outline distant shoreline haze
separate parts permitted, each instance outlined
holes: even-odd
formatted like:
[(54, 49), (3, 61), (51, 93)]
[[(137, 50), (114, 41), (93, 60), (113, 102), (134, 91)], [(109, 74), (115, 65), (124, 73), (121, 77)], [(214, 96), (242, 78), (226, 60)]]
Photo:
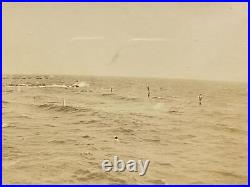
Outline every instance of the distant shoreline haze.
[(23, 74), (19, 73), (19, 74), (10, 73), (8, 74), (4, 74), (3, 73), (2, 78), (9, 76), (58, 76), (75, 77), (83, 78), (86, 77), (94, 77), (99, 78), (97, 77), (103, 78), (101, 77), (108, 78), (116, 78), (133, 79), (143, 79), (148, 80), (152, 79), (165, 80), (174, 80), (179, 81), (177, 80), (184, 81), (191, 81), (204, 82), (202, 81), (209, 82), (216, 82), (229, 83), (233, 83), (248, 84), (248, 80), (244, 81), (240, 81), (222, 80), (216, 80), (198, 79), (178, 78), (159, 77), (153, 77), (155, 76), (150, 77), (136, 76), (125, 76), (119, 75), (121, 76), (103, 75), (89, 75), (71, 74), (31, 74)]

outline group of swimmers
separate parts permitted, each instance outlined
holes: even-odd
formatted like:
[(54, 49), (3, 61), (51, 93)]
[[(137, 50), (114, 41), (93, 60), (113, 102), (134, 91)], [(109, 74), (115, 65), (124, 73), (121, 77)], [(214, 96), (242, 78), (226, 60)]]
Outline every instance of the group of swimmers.
[[(201, 94), (200, 93), (198, 97), (199, 103), (199, 105), (203, 105), (202, 104), (203, 95)], [(150, 98), (150, 88), (151, 87), (147, 86), (147, 97)], [(111, 94), (113, 91), (113, 90), (111, 87), (110, 90)]]
[[(201, 94), (200, 93), (198, 97), (199, 103), (199, 105), (203, 105), (202, 104), (203, 95)], [(148, 94), (147, 95), (149, 99), (150, 96), (150, 90), (149, 86), (147, 86), (147, 90)]]

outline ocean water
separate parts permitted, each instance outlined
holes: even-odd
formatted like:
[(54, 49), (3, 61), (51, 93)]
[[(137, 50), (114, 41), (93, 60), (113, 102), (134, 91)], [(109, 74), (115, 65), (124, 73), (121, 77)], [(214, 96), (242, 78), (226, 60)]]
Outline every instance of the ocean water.
[[(3, 167), (3, 184), (114, 184), (118, 183), (127, 184), (246, 184), (248, 179), (248, 94), (247, 83), (218, 82), (208, 81), (179, 80), (144, 78), (102, 77), (80, 76), (33, 75), (9, 75), (3, 77), (2, 95)], [(101, 161), (105, 159), (113, 160), (113, 156), (117, 156), (124, 161), (133, 160), (151, 160), (146, 175), (140, 177), (138, 172), (103, 172), (101, 168)], [(202, 105), (198, 104), (198, 96), (201, 92), (203, 96)], [(149, 84), (151, 96), (147, 98), (147, 88)], [(114, 140), (115, 135), (120, 141)], [(112, 94), (110, 88), (114, 89)]]

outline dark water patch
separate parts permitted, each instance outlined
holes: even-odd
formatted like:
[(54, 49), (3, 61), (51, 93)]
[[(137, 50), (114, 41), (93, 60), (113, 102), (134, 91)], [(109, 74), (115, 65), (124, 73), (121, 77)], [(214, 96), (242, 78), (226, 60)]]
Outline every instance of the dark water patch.
[(48, 101), (49, 104), (57, 104), (61, 102), (53, 101)]
[(71, 123), (75, 125), (86, 124), (86, 121), (81, 120), (79, 121)]
[(169, 110), (169, 113), (178, 113), (178, 110)]
[(130, 97), (122, 96), (111, 93), (105, 93), (100, 95), (105, 96), (110, 96), (111, 98), (111, 95), (113, 99), (124, 101), (139, 101), (140, 99), (136, 97)]
[(90, 138), (90, 136), (88, 135), (84, 135), (80, 137), (84, 138)]
[(14, 149), (14, 147), (12, 146), (7, 146), (4, 148), (10, 149)]
[(88, 143), (85, 145), (91, 146), (92, 145), (96, 145), (93, 143)]
[(13, 90), (3, 90), (3, 92), (8, 93), (13, 93), (15, 91)]
[(95, 124), (99, 122), (99, 120), (93, 119), (89, 120), (84, 121), (88, 124)]
[(119, 96), (114, 97), (119, 100), (128, 101), (139, 101), (140, 99), (136, 97), (131, 97)]
[(49, 143), (60, 144), (64, 144), (67, 143), (63, 140), (51, 140), (49, 141), (47, 142)]
[(115, 94), (109, 93), (104, 93), (100, 95), (105, 96), (110, 96)]
[(66, 112), (70, 113), (79, 112), (84, 112), (89, 111), (89, 110), (85, 108), (81, 108), (72, 106), (62, 106), (51, 104), (44, 104), (42, 105), (37, 106), (39, 107), (39, 108), (51, 110), (59, 112)]
[(49, 124), (45, 124), (44, 126), (53, 127), (57, 127), (55, 125)]
[(184, 113), (183, 111), (182, 111), (178, 108), (170, 108), (168, 111), (168, 113), (173, 114), (180, 115)]

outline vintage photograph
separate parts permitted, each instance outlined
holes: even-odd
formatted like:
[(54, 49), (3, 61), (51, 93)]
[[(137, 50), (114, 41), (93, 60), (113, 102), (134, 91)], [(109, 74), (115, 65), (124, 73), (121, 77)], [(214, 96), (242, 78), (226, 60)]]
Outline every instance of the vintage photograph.
[(2, 3), (2, 145), (2, 184), (225, 184), (248, 184), (248, 3), (197, 3), (169, 3), (97, 2), (93, 3), (81, 2), (64, 2)]

